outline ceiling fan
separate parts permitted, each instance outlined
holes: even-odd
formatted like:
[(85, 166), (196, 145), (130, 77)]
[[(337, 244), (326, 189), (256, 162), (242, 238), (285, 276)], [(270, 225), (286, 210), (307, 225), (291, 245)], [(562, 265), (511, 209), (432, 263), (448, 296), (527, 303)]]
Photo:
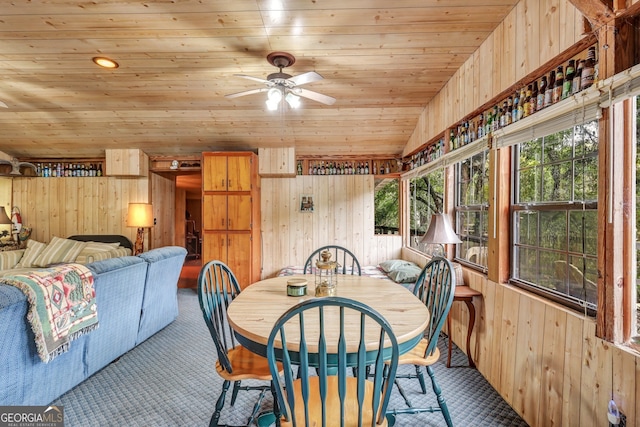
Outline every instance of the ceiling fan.
[(267, 57), (268, 62), (279, 69), (279, 71), (268, 75), (266, 79), (258, 78), (242, 74), (234, 74), (239, 77), (263, 83), (266, 87), (254, 89), (232, 94), (224, 95), (229, 99), (263, 92), (267, 92), (267, 108), (273, 111), (277, 109), (280, 102), (283, 98), (291, 108), (297, 108), (300, 104), (300, 97), (307, 98), (328, 105), (332, 105), (336, 100), (335, 98), (299, 87), (305, 84), (323, 80), (322, 76), (314, 71), (309, 72), (294, 76), (282, 72), (283, 68), (289, 67), (295, 63), (295, 57), (289, 53), (283, 52), (272, 52)]

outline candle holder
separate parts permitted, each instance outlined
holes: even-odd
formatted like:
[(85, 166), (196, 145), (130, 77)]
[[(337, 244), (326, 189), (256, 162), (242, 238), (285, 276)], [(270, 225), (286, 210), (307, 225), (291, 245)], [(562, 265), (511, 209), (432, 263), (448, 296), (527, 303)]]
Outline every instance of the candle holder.
[(315, 296), (337, 296), (337, 275), (336, 273), (338, 265), (337, 261), (331, 261), (331, 253), (327, 250), (320, 252), (320, 259), (316, 262), (315, 279)]

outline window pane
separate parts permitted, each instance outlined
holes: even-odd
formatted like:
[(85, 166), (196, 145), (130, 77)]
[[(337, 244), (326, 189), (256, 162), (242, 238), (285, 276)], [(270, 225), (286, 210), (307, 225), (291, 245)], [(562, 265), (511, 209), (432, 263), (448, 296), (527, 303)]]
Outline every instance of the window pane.
[(410, 231), (410, 246), (419, 250), (421, 250), (419, 242), (426, 231), (433, 213), (442, 212), (444, 176), (442, 169), (412, 179), (410, 183)]
[(399, 179), (375, 179), (375, 193), (374, 197), (375, 205), (375, 234), (398, 234), (399, 230)]
[(544, 211), (540, 213), (540, 235), (541, 237), (539, 245), (543, 248), (566, 251), (567, 245), (567, 219), (565, 211)]
[(577, 309), (587, 305), (594, 310), (597, 297), (597, 197), (598, 167), (597, 144), (598, 130), (597, 121), (581, 125), (522, 144), (516, 148), (513, 213), (513, 239), (515, 262), (512, 269), (512, 276), (516, 283), (539, 289), (541, 294), (557, 299)]
[(483, 151), (457, 164), (455, 177), (457, 190), (456, 199), (456, 219), (455, 230), (463, 243), (456, 246), (456, 257), (469, 263), (483, 268), (487, 267), (488, 215), (488, 151)]

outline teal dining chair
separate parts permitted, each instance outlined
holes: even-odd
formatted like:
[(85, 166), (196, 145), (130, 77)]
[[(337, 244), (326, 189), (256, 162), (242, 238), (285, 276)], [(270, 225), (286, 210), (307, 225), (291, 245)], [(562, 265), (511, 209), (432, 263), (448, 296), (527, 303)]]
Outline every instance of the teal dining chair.
[[(213, 339), (217, 354), (216, 366), (216, 372), (223, 380), (222, 390), (215, 404), (215, 410), (209, 423), (210, 427), (218, 426), (218, 421), (225, 402), (226, 394), (232, 381), (234, 385), (230, 404), (234, 405), (239, 391), (260, 390), (258, 399), (248, 420), (247, 425), (251, 425), (257, 417), (262, 401), (267, 391), (272, 390), (271, 375), (267, 359), (254, 353), (237, 343), (234, 333), (227, 319), (227, 307), (239, 293), (241, 289), (235, 276), (228, 266), (220, 261), (214, 260), (206, 263), (200, 271), (198, 279), (198, 293), (200, 305), (205, 322)], [(264, 385), (243, 386), (240, 382), (244, 380), (258, 380), (268, 382)]]
[(361, 269), (360, 264), (356, 256), (349, 250), (341, 246), (335, 245), (328, 245), (316, 249), (307, 259), (304, 266), (304, 274), (313, 274), (316, 261), (321, 260), (321, 253), (326, 250), (332, 254), (331, 261), (336, 261), (338, 265), (335, 273), (342, 274), (361, 275)]
[[(432, 366), (438, 361), (440, 354), (437, 344), (438, 338), (453, 302), (456, 282), (453, 266), (449, 260), (441, 257), (433, 257), (426, 265), (417, 279), (414, 290), (414, 294), (423, 301), (429, 310), (431, 318), (423, 339), (410, 351), (400, 356), (399, 365), (415, 365), (415, 374), (397, 374), (395, 383), (407, 406), (406, 408), (389, 410), (390, 414), (397, 414), (431, 412), (441, 412), (447, 425), (451, 427), (452, 423), (451, 417), (440, 387), (436, 379)], [(422, 367), (424, 367), (431, 380), (433, 390), (436, 396), (438, 407), (414, 407), (398, 380), (404, 378), (417, 378), (420, 383), (421, 390), (424, 395), (427, 391)]]
[[(386, 417), (386, 413), (396, 373), (399, 354), (397, 340), (388, 322), (378, 313), (363, 303), (340, 297), (327, 297), (307, 300), (291, 308), (278, 319), (273, 328), (267, 343), (267, 355), (276, 393), (275, 411), (281, 426), (320, 426), (331, 425), (356, 426), (391, 426)], [(366, 377), (365, 368), (370, 364), (377, 368), (371, 380)], [(356, 367), (358, 376), (351, 375), (348, 367)], [(300, 367), (297, 377), (293, 372), (293, 364)], [(282, 361), (284, 375), (279, 372), (278, 361)]]

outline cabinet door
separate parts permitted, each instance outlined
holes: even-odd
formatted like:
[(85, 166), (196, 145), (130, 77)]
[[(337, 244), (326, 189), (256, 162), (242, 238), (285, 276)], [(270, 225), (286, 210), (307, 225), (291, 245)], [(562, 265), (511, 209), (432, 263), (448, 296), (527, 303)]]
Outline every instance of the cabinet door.
[(227, 243), (227, 234), (218, 232), (207, 232), (205, 231), (203, 236), (202, 247), (203, 262), (205, 263), (212, 260), (220, 260), (226, 263), (227, 259), (228, 244)]
[(246, 288), (251, 282), (251, 235), (248, 233), (229, 233), (227, 236), (227, 264), (232, 270), (242, 288)]
[(223, 194), (205, 194), (203, 197), (203, 226), (205, 230), (226, 230), (228, 225), (227, 195)]
[(228, 180), (228, 191), (250, 191), (252, 182), (251, 169), (251, 156), (228, 156), (227, 176)]
[(251, 220), (252, 208), (252, 200), (250, 195), (233, 195), (229, 194), (227, 201), (227, 218), (228, 216), (227, 224), (229, 230), (251, 230), (252, 224)]
[(227, 156), (209, 155), (211, 156), (204, 156), (202, 169), (203, 177), (203, 191), (227, 191)]

